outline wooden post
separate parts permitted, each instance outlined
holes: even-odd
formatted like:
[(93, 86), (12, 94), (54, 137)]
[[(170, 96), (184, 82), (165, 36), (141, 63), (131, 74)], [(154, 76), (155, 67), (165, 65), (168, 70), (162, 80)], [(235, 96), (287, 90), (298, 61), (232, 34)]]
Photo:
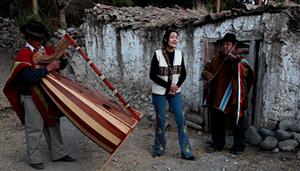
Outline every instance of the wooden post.
[(73, 0), (65, 0), (63, 1), (58, 1), (59, 7), (59, 19), (61, 26), (62, 29), (67, 29), (66, 14), (66, 10), (72, 1)]
[[(209, 123), (210, 119), (209, 121), (209, 115), (208, 111), (209, 112), (207, 107), (205, 108), (202, 107), (202, 111), (204, 120), (204, 130), (205, 132), (209, 132), (210, 125)], [(204, 64), (206, 64), (207, 63), (209, 59), (208, 54), (209, 56), (208, 51), (208, 39), (204, 39)], [(203, 92), (203, 87), (202, 89), (202, 94)], [(205, 85), (201, 86), (204, 87), (204, 86)]]
[(258, 5), (262, 5), (262, 0), (256, 0), (256, 4)]
[(32, 0), (32, 9), (33, 15), (38, 15), (38, 5), (37, 0)]
[(208, 52), (208, 39), (206, 39), (208, 38), (204, 39), (204, 63), (206, 64), (207, 63), (209, 59), (207, 58), (209, 58), (208, 55), (209, 55)]
[(216, 5), (216, 13), (220, 13), (220, 0), (217, 0)]
[(285, 0), (284, 3), (284, 5), (287, 5), (291, 2), (289, 0)]
[(195, 5), (194, 9), (195, 7), (195, 9), (200, 11), (202, 9), (203, 5), (203, 4), (202, 0), (196, 0)]

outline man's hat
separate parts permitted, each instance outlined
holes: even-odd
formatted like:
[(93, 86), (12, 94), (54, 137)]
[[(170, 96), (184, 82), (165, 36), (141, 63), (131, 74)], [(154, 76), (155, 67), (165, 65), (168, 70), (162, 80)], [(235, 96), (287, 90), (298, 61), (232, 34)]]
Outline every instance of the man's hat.
[(226, 41), (234, 43), (237, 43), (238, 41), (236, 38), (235, 34), (231, 33), (226, 33), (224, 37), (218, 41), (222, 43)]
[(48, 38), (50, 36), (47, 29), (43, 24), (39, 22), (34, 20), (30, 20), (29, 22), (21, 26), (20, 29), (21, 33), (28, 37), (33, 38), (31, 39), (42, 40)]

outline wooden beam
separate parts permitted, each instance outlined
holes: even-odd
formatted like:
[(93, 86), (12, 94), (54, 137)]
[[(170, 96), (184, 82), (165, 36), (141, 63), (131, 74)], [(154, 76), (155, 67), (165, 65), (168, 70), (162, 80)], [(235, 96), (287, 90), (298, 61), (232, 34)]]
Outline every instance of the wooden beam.
[(32, 0), (32, 11), (33, 15), (38, 15), (38, 5), (37, 0)]
[(216, 13), (220, 13), (220, 0), (216, 0)]
[(256, 0), (256, 4), (258, 5), (262, 5), (262, 0)]
[(284, 5), (288, 5), (290, 2), (289, 0), (285, 0)]
[[(207, 107), (203, 108), (202, 106), (202, 110), (204, 121), (204, 130), (205, 132), (209, 132), (210, 128), (210, 126), (209, 111)], [(203, 44), (204, 42), (204, 64), (206, 64), (208, 62), (209, 58), (208, 45), (209, 43), (207, 38), (205, 38)], [(202, 86), (202, 92), (200, 93), (203, 93), (204, 86)]]
[(206, 64), (208, 62), (209, 58), (208, 54), (209, 56), (208, 49), (208, 39), (206, 39), (208, 38), (204, 39), (203, 44), (204, 42), (204, 64)]

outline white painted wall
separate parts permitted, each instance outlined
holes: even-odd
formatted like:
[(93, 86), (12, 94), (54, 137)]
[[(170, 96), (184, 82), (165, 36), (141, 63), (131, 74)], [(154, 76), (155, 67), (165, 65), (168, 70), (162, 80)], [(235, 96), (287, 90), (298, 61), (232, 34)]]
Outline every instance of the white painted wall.
[[(277, 121), (286, 116), (294, 117), (298, 114), (299, 92), (300, 87), (299, 66), (300, 46), (298, 33), (292, 32), (288, 27), (289, 18), (285, 13), (271, 14), (266, 13), (262, 15), (252, 16), (244, 16), (217, 23), (204, 25), (200, 27), (187, 26), (179, 29), (180, 41), (178, 47), (184, 53), (186, 66), (188, 72), (188, 76), (183, 86), (183, 91), (184, 99), (187, 105), (194, 110), (198, 110), (202, 99), (202, 83), (200, 75), (203, 69), (204, 46), (203, 42), (206, 37), (209, 40), (221, 39), (227, 31), (233, 31), (237, 33), (237, 38), (241, 40), (258, 39), (262, 39), (261, 52), (260, 59), (264, 65), (264, 70), (263, 77), (258, 78), (263, 85), (261, 89), (258, 90), (261, 95), (261, 99), (257, 105), (262, 107), (258, 114), (261, 126), (273, 120)], [(140, 90), (141, 94), (146, 94), (150, 91), (151, 83), (149, 79), (149, 72), (150, 64), (154, 51), (161, 47), (161, 41), (164, 31), (158, 28), (153, 28), (149, 30), (144, 30), (118, 29), (110, 24), (101, 24), (92, 20), (87, 20), (82, 28), (85, 36), (86, 48), (87, 53), (92, 59), (103, 71), (114, 84), (122, 83), (126, 85), (125, 91)], [(84, 79), (90, 79), (87, 67), (76, 60), (80, 60), (75, 56), (73, 65), (77, 68), (78, 73), (85, 75)]]

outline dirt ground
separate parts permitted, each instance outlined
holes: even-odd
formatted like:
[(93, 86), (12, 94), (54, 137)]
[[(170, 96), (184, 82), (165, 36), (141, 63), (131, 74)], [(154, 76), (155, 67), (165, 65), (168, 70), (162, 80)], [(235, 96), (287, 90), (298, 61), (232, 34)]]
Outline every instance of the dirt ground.
[[(300, 166), (299, 153), (274, 153), (260, 150), (256, 147), (248, 145), (245, 152), (241, 155), (237, 156), (231, 155), (228, 150), (232, 143), (232, 137), (228, 137), (227, 149), (215, 154), (209, 154), (205, 152), (205, 148), (209, 145), (207, 143), (210, 139), (210, 135), (202, 132), (189, 129), (189, 136), (190, 140), (196, 160), (194, 161), (188, 161), (180, 159), (180, 153), (177, 138), (176, 126), (170, 116), (171, 126), (167, 134), (167, 150), (165, 155), (159, 158), (152, 158), (151, 153), (152, 145), (154, 141), (154, 131), (153, 122), (144, 117), (130, 136), (117, 153), (107, 165), (106, 170), (119, 171), (141, 171), (155, 170), (162, 171), (180, 170), (201, 171), (233, 171), (237, 170), (254, 171), (294, 171), (299, 170)], [(28, 171), (33, 170), (27, 163), (25, 138), (24, 137), (24, 128), (20, 123), (15, 113), (11, 108), (3, 94), (2, 89), (10, 69), (13, 57), (13, 52), (8, 52), (0, 51), (0, 88), (1, 86), (0, 98), (0, 171)], [(102, 167), (104, 162), (110, 155), (86, 137), (65, 118), (61, 118), (61, 129), (65, 145), (71, 156), (75, 157), (76, 161), (71, 163), (59, 162), (52, 162), (49, 157), (49, 154), (45, 140), (43, 138), (43, 154), (45, 167), (44, 171), (63, 171), (67, 170), (78, 171), (94, 171), (98, 170)], [(146, 104), (140, 107), (144, 113), (153, 112), (152, 104)]]

